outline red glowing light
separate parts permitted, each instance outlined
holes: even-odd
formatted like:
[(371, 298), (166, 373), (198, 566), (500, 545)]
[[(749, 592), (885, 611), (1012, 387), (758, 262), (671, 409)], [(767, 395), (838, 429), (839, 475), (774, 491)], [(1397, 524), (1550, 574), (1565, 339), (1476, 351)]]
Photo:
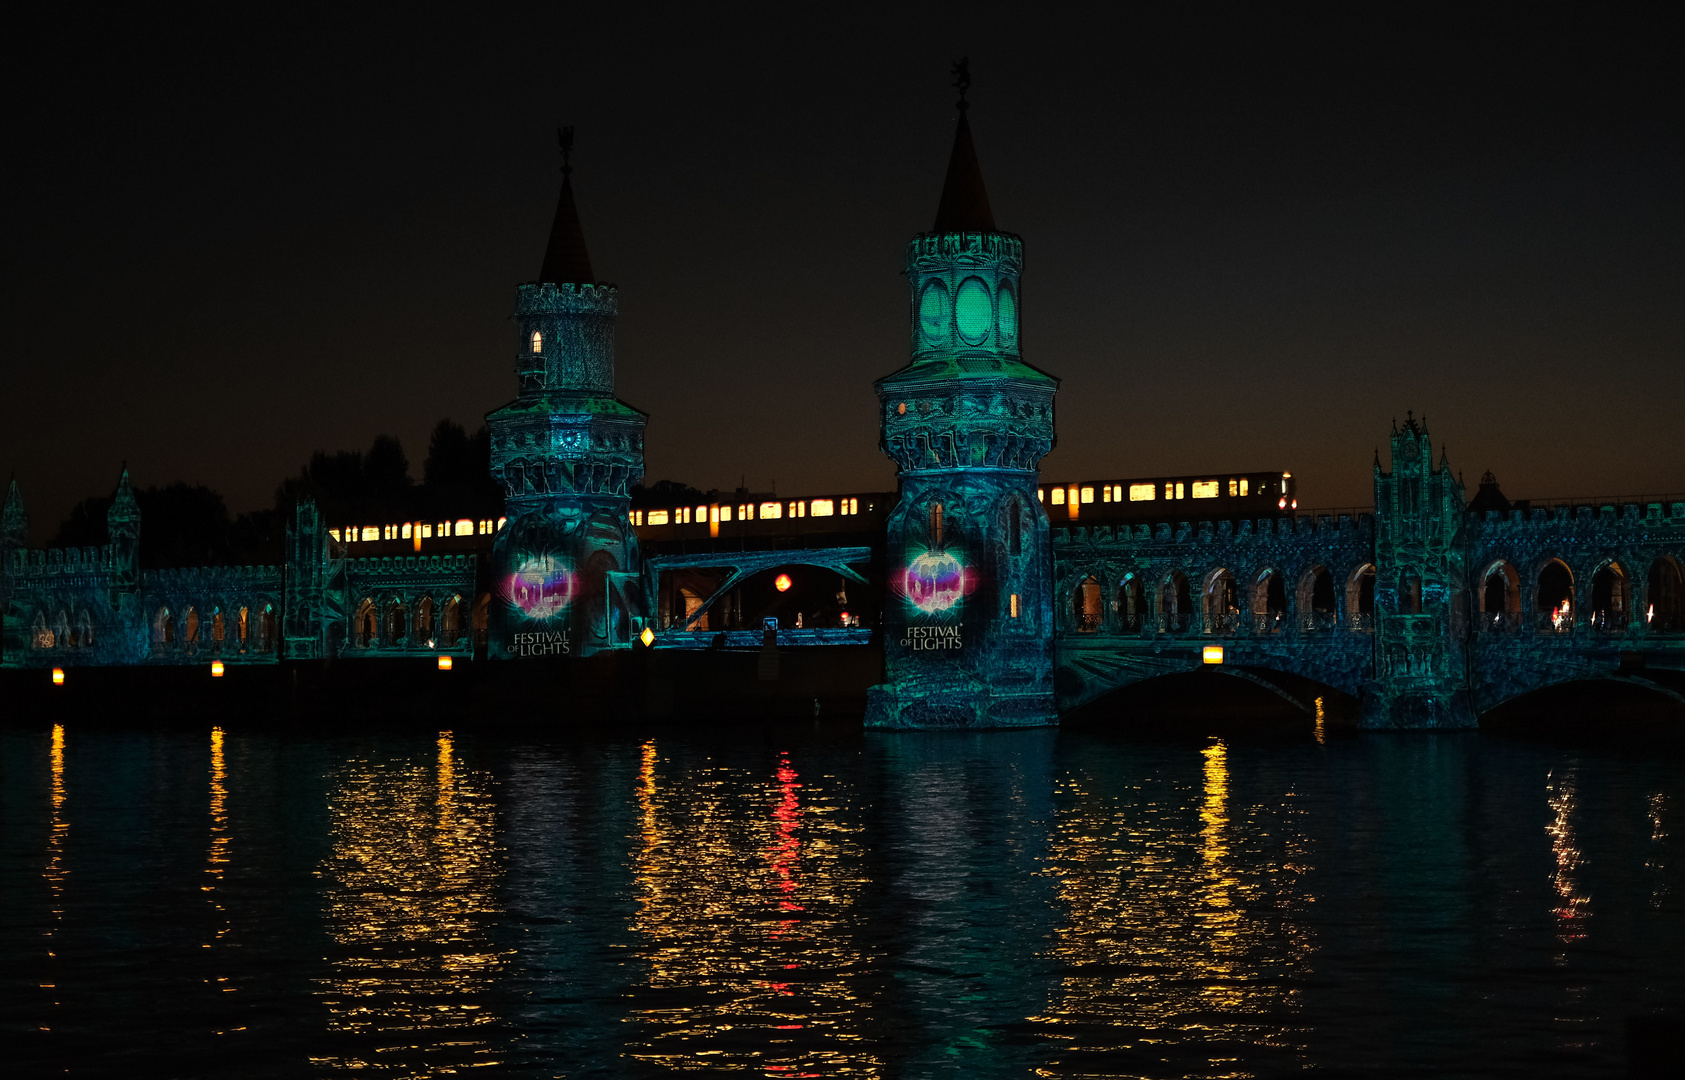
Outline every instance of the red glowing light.
[(791, 577), (787, 574), (780, 573), (775, 579), (774, 584), (778, 592), (786, 592), (791, 588), (793, 583)]

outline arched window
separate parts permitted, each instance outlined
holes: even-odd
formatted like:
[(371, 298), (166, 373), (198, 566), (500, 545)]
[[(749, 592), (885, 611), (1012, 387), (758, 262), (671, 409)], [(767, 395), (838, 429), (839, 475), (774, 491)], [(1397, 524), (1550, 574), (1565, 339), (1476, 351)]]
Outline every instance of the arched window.
[(187, 611), (184, 623), (184, 639), (190, 648), (196, 645), (199, 639), (200, 620), (195, 608), (190, 606)]
[(1272, 568), (1266, 568), (1258, 574), (1253, 584), (1250, 603), (1255, 633), (1279, 633), (1286, 629), (1287, 606), (1282, 574)]
[(431, 647), (435, 638), (434, 623), (434, 604), (431, 596), (423, 596), (416, 604), (413, 632), (414, 644), (420, 647)]
[(49, 627), (44, 613), (38, 611), (32, 626), (31, 639), (33, 647), (37, 649), (49, 649), (54, 646), (55, 636)]
[(1373, 633), (1374, 627), (1374, 598), (1376, 573), (1373, 564), (1364, 563), (1353, 569), (1346, 582), (1346, 608), (1349, 627), (1355, 632)]
[(241, 652), (246, 650), (250, 636), (249, 609), (243, 605), (239, 611), (237, 619), (236, 630)]
[(1685, 574), (1672, 558), (1665, 556), (1653, 562), (1646, 579), (1644, 610), (1638, 614), (1648, 632), (1666, 634), (1685, 632)]
[(260, 628), (259, 651), (266, 652), (277, 651), (279, 639), (276, 614), (272, 605), (266, 604), (259, 626)]
[(219, 607), (213, 613), (211, 634), (214, 645), (220, 646), (226, 638), (226, 624), (224, 616)]
[(375, 606), (371, 598), (364, 598), (356, 610), (353, 622), (353, 640), (356, 647), (367, 648), (375, 646), (378, 640), (378, 627)]
[(81, 647), (88, 648), (94, 646), (94, 637), (93, 624), (89, 613), (85, 608), (78, 617), (77, 626), (77, 638)]
[(1551, 559), (1541, 567), (1537, 580), (1535, 609), (1538, 629), (1543, 632), (1559, 633), (1572, 631), (1575, 620), (1573, 574), (1561, 559)]
[(1232, 634), (1236, 629), (1239, 613), (1239, 599), (1237, 585), (1233, 574), (1225, 568), (1218, 568), (1207, 575), (1203, 595), (1204, 599), (1205, 633)]
[(1098, 579), (1089, 575), (1081, 581), (1073, 598), (1073, 604), (1077, 632), (1094, 633), (1100, 628), (1102, 617), (1102, 591)]
[(1482, 575), (1477, 586), (1478, 614), (1475, 620), (1476, 627), (1483, 632), (1511, 632), (1519, 629), (1521, 624), (1521, 594), (1519, 574), (1512, 565), (1502, 559), (1491, 564)]
[(1610, 561), (1599, 568), (1592, 577), (1592, 606), (1590, 622), (1593, 629), (1605, 633), (1622, 633), (1626, 630), (1630, 608), (1630, 589), (1624, 568), (1617, 562)]
[(445, 648), (454, 647), (459, 641), (463, 632), (462, 603), (460, 595), (453, 595), (445, 604), (441, 621), (442, 641)]
[(543, 338), (540, 332), (535, 331), (531, 334), (530, 341), (530, 351), (534, 354), (538, 354), (542, 352), (543, 348)]
[(164, 645), (173, 644), (175, 637), (175, 630), (174, 621), (170, 610), (166, 607), (161, 607), (154, 616), (152, 640), (157, 644)]
[(1119, 590), (1118, 603), (1119, 619), (1122, 629), (1128, 632), (1140, 632), (1149, 614), (1146, 592), (1138, 575), (1131, 573), (1126, 576)]
[(1332, 577), (1325, 567), (1315, 566), (1306, 571), (1300, 580), (1298, 588), (1298, 606), (1300, 630), (1307, 632), (1320, 632), (1334, 629), (1337, 618), (1337, 605)]
[(1161, 630), (1174, 633), (1184, 632), (1192, 625), (1193, 617), (1191, 592), (1187, 576), (1178, 569), (1170, 571), (1161, 587), (1160, 611), (1159, 622)]
[(386, 634), (383, 640), (390, 646), (401, 647), (405, 644), (407, 633), (406, 609), (401, 599), (393, 599), (389, 604), (386, 614)]
[(929, 514), (930, 543), (932, 548), (939, 550), (943, 547), (944, 516), (943, 505), (939, 502), (931, 504)]
[(1022, 506), (1018, 498), (1014, 497), (1008, 501), (1007, 511), (1008, 515), (1007, 526), (1007, 548), (1010, 555), (1016, 556), (1022, 554), (1021, 522)]
[(65, 611), (61, 610), (54, 619), (54, 646), (58, 648), (70, 648), (75, 647), (77, 643), (73, 633), (68, 615)]

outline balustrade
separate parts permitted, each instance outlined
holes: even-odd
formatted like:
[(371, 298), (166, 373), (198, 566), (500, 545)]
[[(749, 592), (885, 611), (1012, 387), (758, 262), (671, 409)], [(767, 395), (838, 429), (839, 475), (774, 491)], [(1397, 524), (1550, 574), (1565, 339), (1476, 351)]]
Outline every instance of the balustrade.
[(1335, 612), (1317, 611), (1311, 612), (1301, 612), (1299, 620), (1299, 628), (1301, 632), (1308, 633), (1328, 632), (1334, 630), (1337, 624), (1337, 616)]

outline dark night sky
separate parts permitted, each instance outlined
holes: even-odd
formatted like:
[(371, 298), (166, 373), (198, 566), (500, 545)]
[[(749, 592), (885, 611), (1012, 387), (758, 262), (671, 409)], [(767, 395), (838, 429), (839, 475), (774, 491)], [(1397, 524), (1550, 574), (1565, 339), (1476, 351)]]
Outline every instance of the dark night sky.
[(108, 492), (124, 458), (142, 485), (181, 479), (217, 487), (236, 511), (260, 506), (313, 449), (365, 448), (378, 431), (400, 435), (418, 478), (428, 430), (443, 415), (472, 425), (513, 395), (512, 292), (537, 272), (558, 183), (554, 126), (575, 123), (580, 207), (598, 275), (620, 284), (619, 393), (649, 413), (648, 477), (814, 493), (891, 487), (893, 469), (877, 450), (872, 380), (906, 362), (902, 246), (933, 218), (954, 121), (948, 63), (970, 53), (974, 128), (998, 223), (1026, 237), (1025, 358), (1062, 378), (1057, 446), (1043, 473), (1067, 479), (1286, 467), (1300, 476), (1302, 506), (1368, 504), (1370, 452), (1407, 408), (1424, 413), (1470, 485), (1490, 466), (1513, 497), (1685, 491), (1685, 210), (1677, 26), (1537, 21), (1486, 24), (1275, 14), (1155, 23), (1109, 9), (843, 8), (750, 19), (716, 7), (679, 19), (646, 7), (548, 5), (538, 14), (417, 9), (226, 22), (221, 11), (12, 26), (7, 96), (5, 303), (0, 465), (22, 481), (38, 543), (83, 495)]

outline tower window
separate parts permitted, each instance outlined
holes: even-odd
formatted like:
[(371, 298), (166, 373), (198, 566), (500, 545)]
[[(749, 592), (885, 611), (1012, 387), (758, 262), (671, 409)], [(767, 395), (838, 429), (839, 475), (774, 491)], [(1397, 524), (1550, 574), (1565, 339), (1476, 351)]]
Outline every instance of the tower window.
[(943, 542), (943, 507), (941, 503), (932, 503), (930, 510), (930, 533), (932, 546), (941, 549)]
[(543, 348), (543, 339), (541, 333), (536, 331), (532, 333), (530, 341), (531, 352), (535, 354), (541, 353)]

